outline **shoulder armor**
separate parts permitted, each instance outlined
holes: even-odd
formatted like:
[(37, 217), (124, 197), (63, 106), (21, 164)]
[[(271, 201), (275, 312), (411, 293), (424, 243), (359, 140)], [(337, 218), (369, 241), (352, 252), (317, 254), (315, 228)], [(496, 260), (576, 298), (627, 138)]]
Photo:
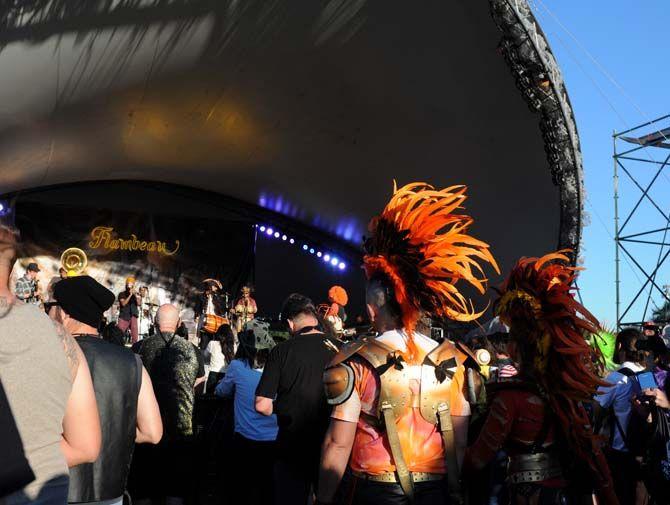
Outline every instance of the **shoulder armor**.
[(447, 361), (453, 358), (457, 364), (462, 364), (463, 360), (455, 345), (452, 341), (445, 339), (443, 342), (426, 355), (426, 360), (431, 366), (436, 366), (445, 361)]
[(395, 351), (386, 345), (380, 342), (374, 336), (363, 336), (343, 346), (331, 361), (328, 367), (333, 367), (344, 362), (356, 354), (360, 356), (368, 362), (375, 368), (386, 364), (388, 355)]
[(426, 358), (434, 365), (438, 365), (442, 362), (453, 358), (458, 365), (473, 369), (478, 372), (481, 370), (475, 356), (472, 352), (466, 345), (459, 342), (455, 342), (448, 340), (444, 340), (441, 344), (428, 354)]
[(333, 405), (340, 405), (349, 399), (353, 391), (355, 382), (354, 373), (351, 367), (345, 363), (342, 363), (326, 368), (323, 375), (323, 381), (328, 404)]

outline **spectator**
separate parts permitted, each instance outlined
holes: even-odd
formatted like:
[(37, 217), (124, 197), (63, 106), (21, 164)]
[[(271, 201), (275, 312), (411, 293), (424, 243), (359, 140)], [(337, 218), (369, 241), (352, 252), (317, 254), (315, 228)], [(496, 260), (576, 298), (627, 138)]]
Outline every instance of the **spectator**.
[(254, 406), (254, 395), (270, 350), (275, 345), (269, 334), (269, 324), (257, 320), (248, 323), (239, 335), (240, 343), (235, 358), (229, 365), (225, 376), (216, 389), (216, 395), (224, 397), (234, 396), (234, 437), (230, 456), (235, 463), (234, 471), (233, 504), (269, 504), (273, 502), (272, 481), (275, 445), (278, 429), (275, 415), (266, 417), (256, 412)]
[[(25, 456), (34, 474), (33, 482), (5, 498), (7, 504), (61, 504), (66, 502), (68, 490), (68, 467), (95, 460), (100, 450), (100, 426), (93, 387), (87, 364), (75, 340), (59, 327), (55, 327), (37, 306), (17, 303), (9, 288), (9, 279), (16, 252), (16, 230), (0, 224), (0, 336), (0, 380), (5, 390), (7, 407), (1, 406), (0, 418), (11, 412), (22, 442)], [(3, 419), (0, 475), (4, 478), (6, 474), (21, 469), (7, 466), (4, 459), (12, 447), (4, 437), (6, 433)]]
[(225, 373), (228, 366), (231, 362), (235, 354), (236, 350), (235, 336), (231, 327), (228, 323), (220, 326), (213, 338), (208, 344), (203, 354), (207, 374), (221, 374)]
[(101, 335), (103, 339), (107, 342), (120, 346), (125, 346), (125, 334), (115, 323), (111, 323), (104, 326)]
[(122, 504), (129, 468), (135, 442), (157, 443), (162, 435), (162, 426), (151, 382), (139, 359), (127, 349), (105, 342), (97, 332), (102, 315), (114, 302), (114, 294), (89, 276), (77, 276), (62, 280), (54, 288), (56, 303), (49, 307), (49, 315), (77, 339), (91, 371), (102, 428), (102, 449), (96, 462), (77, 466), (71, 470), (68, 503), (93, 503)]
[(487, 338), (493, 351), (493, 363), (496, 372), (491, 374), (491, 381), (496, 382), (509, 380), (518, 375), (518, 370), (513, 360), (511, 359), (508, 347), (510, 338), (508, 333), (497, 332), (488, 336)]
[(616, 493), (621, 504), (633, 504), (635, 500), (637, 483), (640, 479), (640, 469), (628, 438), (629, 424), (632, 414), (632, 401), (641, 391), (634, 376), (645, 369), (646, 356), (644, 352), (637, 349), (638, 341), (644, 339), (638, 330), (630, 328), (619, 332), (616, 340), (614, 362), (621, 365), (619, 369), (610, 373), (605, 380), (612, 386), (600, 387), (596, 396), (595, 423), (597, 429), (607, 421), (610, 435), (610, 449), (607, 454)]
[(330, 408), (327, 403), (322, 381), (324, 368), (334, 355), (336, 341), (326, 337), (319, 327), (316, 309), (310, 299), (298, 294), (291, 294), (284, 303), (281, 313), (288, 324), (292, 338), (277, 345), (271, 352), (256, 392), (256, 411), (268, 417), (276, 412), (279, 429), (277, 441), (277, 460), (275, 466), (275, 495), (277, 504), (306, 504), (311, 489), (316, 490), (321, 445), (329, 423)]
[(180, 503), (191, 495), (195, 462), (192, 419), (195, 393), (194, 389), (205, 380), (204, 365), (200, 351), (189, 341), (179, 337), (175, 333), (179, 325), (179, 311), (175, 306), (167, 304), (160, 307), (157, 314), (157, 322), (158, 328), (156, 334), (143, 340), (139, 353), (155, 385), (157, 398), (164, 427), (164, 438), (155, 450), (144, 450), (140, 458), (141, 462), (134, 466), (133, 485), (131, 489), (134, 498), (166, 499), (171, 503)]

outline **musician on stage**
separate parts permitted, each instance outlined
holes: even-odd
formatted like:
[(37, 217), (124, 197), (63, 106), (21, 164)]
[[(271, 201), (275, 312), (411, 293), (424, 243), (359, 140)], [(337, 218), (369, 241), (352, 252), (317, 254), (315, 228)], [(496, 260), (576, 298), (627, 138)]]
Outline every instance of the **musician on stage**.
[(118, 294), (119, 308), (119, 315), (117, 325), (124, 333), (130, 328), (131, 337), (131, 341), (134, 345), (139, 339), (139, 329), (138, 324), (139, 310), (142, 305), (142, 298), (135, 288), (135, 278), (131, 276), (126, 279), (126, 285), (125, 290)]
[(251, 287), (247, 285), (241, 289), (241, 297), (236, 302), (234, 306), (234, 312), (237, 319), (236, 324), (238, 333), (240, 332), (246, 323), (252, 321), (258, 311), (256, 301), (251, 296)]
[(27, 267), (26, 272), (23, 277), (19, 278), (16, 283), (15, 294), (18, 299), (26, 303), (36, 304), (41, 301), (41, 297), (38, 292), (38, 283), (37, 276), (40, 271), (39, 266), (35, 263), (30, 263)]
[(147, 286), (143, 286), (139, 288), (139, 294), (141, 298), (141, 304), (139, 312), (138, 325), (140, 338), (142, 339), (150, 335), (150, 330), (153, 323), (153, 310), (155, 305), (150, 302), (149, 295), (149, 291)]
[(228, 308), (228, 298), (227, 294), (223, 292), (223, 286), (221, 282), (215, 279), (205, 279), (203, 282), (204, 286), (204, 290), (197, 301), (195, 309), (195, 313), (198, 318), (198, 332), (200, 339), (200, 347), (203, 351), (213, 336), (203, 330), (207, 315), (213, 315), (225, 318)]

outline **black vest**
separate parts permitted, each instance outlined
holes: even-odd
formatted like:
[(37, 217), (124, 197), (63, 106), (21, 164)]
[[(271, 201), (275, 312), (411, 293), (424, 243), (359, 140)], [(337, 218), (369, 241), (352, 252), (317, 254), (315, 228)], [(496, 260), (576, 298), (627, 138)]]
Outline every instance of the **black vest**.
[(135, 442), (138, 396), (141, 383), (141, 367), (135, 355), (129, 350), (106, 342), (99, 337), (91, 336), (82, 336), (76, 338), (86, 358), (91, 374), (101, 421), (102, 439), (101, 451), (97, 461), (91, 464), (83, 464), (70, 469), (69, 503), (89, 502), (116, 499), (124, 494)]

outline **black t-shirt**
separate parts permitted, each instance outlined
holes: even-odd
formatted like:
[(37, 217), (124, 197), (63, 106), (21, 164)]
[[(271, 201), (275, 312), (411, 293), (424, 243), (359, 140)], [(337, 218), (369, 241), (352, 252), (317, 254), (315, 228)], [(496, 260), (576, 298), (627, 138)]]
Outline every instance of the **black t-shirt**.
[(299, 335), (277, 345), (271, 352), (256, 391), (257, 396), (275, 398), (274, 407), (279, 427), (278, 442), (281, 448), (300, 454), (310, 450), (318, 451), (329, 422), (330, 408), (327, 403), (323, 386), (323, 376), (324, 368), (334, 356), (334, 352), (324, 342), (329, 339), (336, 346), (337, 342), (320, 333)]
[(119, 306), (119, 319), (127, 321), (131, 319), (131, 317), (139, 317), (139, 311), (136, 296), (132, 296), (129, 301), (125, 306), (121, 305), (121, 298), (126, 299), (130, 291), (126, 290), (118, 294)]

